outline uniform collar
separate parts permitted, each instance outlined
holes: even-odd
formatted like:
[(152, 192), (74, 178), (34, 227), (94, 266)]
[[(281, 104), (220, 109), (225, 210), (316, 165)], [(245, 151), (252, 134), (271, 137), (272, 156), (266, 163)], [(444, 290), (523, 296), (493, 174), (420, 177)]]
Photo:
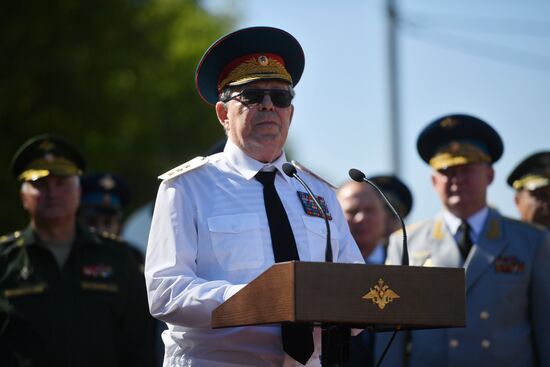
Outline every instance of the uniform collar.
[[(489, 213), (489, 208), (486, 206), (468, 218), (467, 217), (467, 221), (471, 228), (473, 237), (477, 240), (483, 228), (485, 222)], [(447, 210), (444, 210), (443, 214), (444, 220), (447, 226), (450, 230), (453, 235), (456, 235), (462, 220)]]
[(253, 178), (258, 172), (263, 170), (268, 171), (275, 169), (279, 170), (279, 175), (284, 178), (287, 182), (291, 183), (291, 178), (283, 174), (282, 165), (287, 162), (284, 150), (281, 155), (274, 161), (268, 164), (257, 161), (246, 154), (230, 140), (228, 139), (224, 149), (224, 153), (228, 160), (232, 165), (245, 179), (249, 180)]
[[(75, 237), (72, 244), (85, 244), (83, 243), (95, 244), (100, 242), (97, 237), (81, 224), (77, 223), (76, 228)], [(41, 244), (41, 240), (34, 230), (30, 224), (22, 233), (20, 239), (22, 245), (32, 245)]]

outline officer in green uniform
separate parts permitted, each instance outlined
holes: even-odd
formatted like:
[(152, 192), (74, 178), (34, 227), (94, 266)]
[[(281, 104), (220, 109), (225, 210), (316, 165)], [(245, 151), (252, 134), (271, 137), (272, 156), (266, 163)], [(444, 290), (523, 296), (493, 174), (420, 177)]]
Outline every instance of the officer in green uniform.
[(144, 366), (153, 364), (153, 349), (151, 323), (148, 313), (144, 283), (138, 264), (126, 246), (115, 245), (112, 239), (91, 232), (77, 223), (76, 216), (80, 198), (79, 178), (84, 168), (84, 161), (77, 149), (64, 139), (51, 135), (40, 135), (29, 140), (18, 150), (12, 161), (12, 173), (21, 183), (21, 201), (30, 218), (30, 225), (25, 229), (0, 238), (0, 366)]

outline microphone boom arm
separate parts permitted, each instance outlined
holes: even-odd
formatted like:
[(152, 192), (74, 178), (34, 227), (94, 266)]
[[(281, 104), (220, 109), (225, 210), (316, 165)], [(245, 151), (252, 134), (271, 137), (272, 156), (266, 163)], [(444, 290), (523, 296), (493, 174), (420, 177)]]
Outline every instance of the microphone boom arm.
[(296, 168), (292, 165), (288, 163), (283, 163), (283, 170), (286, 175), (293, 177), (300, 182), (301, 185), (305, 188), (307, 192), (312, 198), (314, 202), (319, 209), (322, 215), (326, 225), (327, 237), (326, 235), (325, 262), (333, 262), (333, 256), (331, 242), (330, 237), (331, 239), (330, 227), (326, 212), (308, 186), (297, 174)]

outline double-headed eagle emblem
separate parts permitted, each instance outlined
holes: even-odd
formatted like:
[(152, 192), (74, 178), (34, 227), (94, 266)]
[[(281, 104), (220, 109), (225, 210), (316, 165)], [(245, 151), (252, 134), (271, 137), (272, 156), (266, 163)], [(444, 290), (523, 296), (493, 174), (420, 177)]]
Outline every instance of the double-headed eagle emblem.
[(384, 309), (386, 305), (393, 301), (395, 299), (400, 298), (400, 296), (392, 290), (389, 287), (382, 278), (380, 278), (377, 285), (374, 286), (374, 289), (370, 288), (369, 292), (362, 297), (364, 299), (371, 300), (375, 304), (382, 310)]

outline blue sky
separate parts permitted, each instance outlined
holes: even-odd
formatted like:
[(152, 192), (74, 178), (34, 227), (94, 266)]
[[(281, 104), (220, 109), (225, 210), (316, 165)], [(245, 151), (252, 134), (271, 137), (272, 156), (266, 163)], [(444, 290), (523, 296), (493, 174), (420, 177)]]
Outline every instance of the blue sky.
[[(489, 202), (508, 216), (518, 217), (513, 202), (513, 192), (505, 183), (506, 177), (516, 164), (527, 155), (539, 150), (550, 150), (550, 2), (542, 0), (441, 1), (433, 0), (397, 1), (399, 15), (407, 21), (399, 28), (400, 138), (400, 176), (410, 187), (416, 200), (408, 223), (432, 216), (441, 207), (430, 184), (430, 169), (420, 159), (416, 151), (416, 138), (424, 126), (441, 115), (456, 112), (473, 114), (489, 122), (502, 136), (505, 146), (504, 156), (495, 164), (496, 178), (489, 190)], [(293, 34), (301, 43), (306, 55), (306, 65), (303, 77), (297, 87), (296, 108), (288, 144), (293, 157), (337, 185), (346, 180), (349, 168), (360, 168), (367, 176), (393, 172), (389, 122), (385, 0), (316, 1), (312, 0), (207, 0), (206, 5), (213, 11), (224, 11), (228, 9), (239, 14), (239, 27), (262, 25), (279, 27)]]

